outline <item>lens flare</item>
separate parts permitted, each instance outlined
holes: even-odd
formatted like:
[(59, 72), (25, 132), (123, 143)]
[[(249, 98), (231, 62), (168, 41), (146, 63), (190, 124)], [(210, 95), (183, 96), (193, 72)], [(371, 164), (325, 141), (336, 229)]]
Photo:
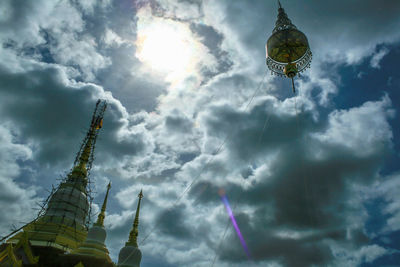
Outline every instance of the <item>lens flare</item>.
[(248, 258), (249, 260), (250, 258), (250, 253), (246, 243), (242, 235), (238, 225), (234, 216), (231, 208), (227, 198), (223, 189), (220, 189), (219, 192), (221, 199), (225, 206), (232, 223), (237, 234), (239, 238), (243, 248)]

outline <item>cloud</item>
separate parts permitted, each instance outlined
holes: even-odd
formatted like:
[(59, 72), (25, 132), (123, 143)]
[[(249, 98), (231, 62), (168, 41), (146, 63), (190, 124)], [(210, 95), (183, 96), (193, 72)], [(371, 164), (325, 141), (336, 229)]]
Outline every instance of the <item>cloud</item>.
[[(381, 174), (384, 159), (393, 151), (395, 103), (390, 94), (345, 108), (335, 106), (339, 91), (347, 88), (339, 75), (341, 67), (351, 65), (359, 74), (358, 66), (365, 60), (378, 71), (389, 46), (399, 40), (399, 4), (389, 1), (384, 12), (376, 12), (384, 5), (369, 1), (361, 3), (304, 3), (293, 1), (284, 4), (289, 17), (308, 36), (314, 56), (313, 67), (295, 82), (300, 95), (292, 97), (289, 81), (268, 76), (260, 83), (266, 70), (264, 46), (276, 19), (276, 5), (261, 1), (108, 1), (36, 1), (38, 2), (2, 1), (0, 9), (11, 11), (0, 18), (0, 59), (0, 109), (2, 124), (0, 131), (1, 161), (8, 167), (0, 168), (0, 182), (10, 191), (0, 202), (13, 212), (45, 194), (35, 186), (46, 189), (54, 180), (54, 173), (69, 169), (87, 126), (97, 97), (106, 99), (109, 104), (97, 144), (92, 176), (98, 185), (95, 203), (101, 204), (106, 181), (112, 180), (113, 184), (106, 220), (107, 244), (114, 260), (127, 238), (132, 224), (139, 189), (144, 189), (139, 238), (149, 237), (141, 246), (144, 263), (154, 266), (209, 266), (216, 254), (218, 266), (350, 266), (367, 263), (391, 253), (390, 249), (373, 243), (377, 234), (389, 235), (398, 230), (397, 174), (386, 176)], [(150, 25), (168, 25), (184, 35), (191, 48), (196, 48), (190, 67), (177, 84), (165, 79), (168, 73), (161, 75), (150, 70), (152, 65), (139, 58), (141, 38)], [(221, 188), (226, 191), (253, 258), (249, 264), (232, 227), (219, 247), (228, 217), (217, 194)], [(372, 233), (364, 227), (371, 213), (364, 203), (375, 197), (383, 198), (387, 204), (381, 211), (387, 218), (383, 228)], [(13, 223), (11, 215), (0, 222), (5, 227)], [(366, 188), (374, 186), (377, 192), (369, 192)], [(388, 181), (376, 184), (384, 176)]]
[[(400, 35), (395, 29), (400, 23), (397, 14), (400, 9), (399, 3), (391, 2), (386, 5), (372, 1), (366, 1), (361, 8), (358, 3), (336, 2), (327, 5), (317, 1), (305, 4), (301, 2), (291, 1), (283, 4), (288, 15), (296, 26), (308, 36), (313, 56), (312, 68), (303, 74), (312, 82), (302, 84), (298, 91), (316, 90), (320, 96), (321, 104), (326, 105), (329, 98), (338, 91), (337, 85), (331, 75), (335, 73), (335, 66), (342, 64), (356, 65), (361, 63), (363, 58), (373, 55), (377, 46), (383, 43), (389, 44), (399, 41)], [(274, 26), (277, 15), (277, 6), (267, 2), (260, 1), (252, 3), (245, 1), (233, 3), (226, 1), (221, 1), (217, 3), (205, 2), (203, 7), (205, 16), (204, 20), (219, 33), (224, 37), (221, 47), (228, 52), (231, 60), (234, 64), (233, 70), (242, 72), (252, 76), (266, 71), (265, 60), (265, 44)], [(334, 64), (327, 68), (326, 63)], [(376, 12), (376, 10), (385, 10), (385, 12)], [(352, 10), (357, 10), (357, 16)], [(346, 6), (345, 11), (340, 7)]]
[[(338, 110), (331, 113), (328, 119), (330, 126), (325, 133), (314, 135), (317, 139), (326, 144), (338, 147), (339, 146), (343, 146), (350, 150), (354, 151), (361, 156), (363, 156), (376, 153), (376, 150), (384, 149), (386, 145), (390, 145), (390, 140), (393, 138), (390, 126), (386, 118), (392, 118), (394, 115), (394, 110), (390, 108), (391, 102), (387, 95), (385, 95), (380, 102), (365, 102), (362, 106), (351, 109), (347, 111), (340, 111)], [(372, 128), (376, 129), (372, 132), (367, 130)], [(381, 141), (386, 140), (385, 143)]]
[(7, 20), (2, 22), (0, 25), (4, 30), (0, 36), (1, 40), (11, 49), (18, 51), (18, 53), (31, 57), (38, 58), (44, 61), (52, 61), (66, 66), (70, 66), (76, 69), (80, 76), (89, 81), (94, 79), (95, 72), (107, 66), (111, 61), (96, 50), (97, 42), (90, 34), (85, 34), (85, 29), (86, 25), (80, 10), (71, 3), (66, 1), (54, 2), (44, 1), (36, 2), (35, 4), (19, 3), (19, 1), (11, 1), (8, 8), (10, 13), (14, 15)]
[(383, 48), (380, 50), (371, 58), (370, 64), (372, 68), (380, 68), (380, 62), (389, 52), (389, 50), (385, 48)]
[(2, 193), (0, 197), (0, 205), (2, 208), (2, 215), (0, 219), (1, 236), (9, 234), (11, 226), (17, 227), (21, 226), (21, 222), (27, 223), (34, 218), (38, 211), (33, 209), (39, 209), (39, 205), (38, 203), (41, 199), (36, 196), (39, 186), (30, 185), (26, 182), (21, 182), (20, 178), (28, 173), (29, 175), (29, 170), (25, 170), (19, 166), (19, 162), (28, 161), (32, 159), (32, 149), (26, 144), (22, 144), (18, 142), (16, 137), (9, 125), (2, 123), (0, 126), (0, 188), (2, 189)]
[(362, 264), (363, 263), (371, 263), (375, 260), (391, 252), (384, 248), (377, 245), (367, 245), (360, 248), (356, 249), (350, 253), (344, 249), (339, 247), (335, 247), (332, 249), (335, 254), (337, 258), (333, 264), (348, 267)]
[(104, 34), (104, 43), (109, 46), (115, 46), (119, 47), (123, 44), (127, 42), (120, 37), (120, 36), (110, 29), (107, 29)]
[(189, 239), (193, 238), (190, 227), (189, 225), (185, 224), (184, 207), (183, 205), (178, 205), (172, 210), (168, 210), (162, 213), (158, 219), (161, 223), (159, 224), (158, 231), (164, 232), (163, 234), (172, 236), (179, 239)]
[(153, 75), (158, 74), (171, 84), (171, 89), (176, 87), (180, 84), (185, 83), (185, 79), (189, 79), (202, 80), (202, 71), (206, 70), (213, 71), (216, 65), (216, 60), (209, 52), (207, 47), (202, 44), (201, 39), (192, 32), (189, 24), (162, 16), (158, 17), (153, 16), (153, 10), (149, 4), (140, 8), (137, 12), (137, 27), (136, 52), (135, 56), (143, 63), (142, 67), (144, 71), (151, 72)]
[[(39, 149), (35, 151), (35, 159), (47, 163), (53, 163), (70, 158), (76, 151), (82, 136), (80, 131), (85, 130), (89, 122), (96, 98), (103, 98), (109, 101), (110, 107), (107, 112), (105, 125), (104, 129), (108, 128), (102, 136), (104, 146), (106, 140), (120, 144), (120, 148), (130, 149), (131, 154), (140, 151), (143, 147), (140, 141), (139, 133), (128, 131), (121, 132), (121, 127), (127, 123), (127, 118), (123, 118), (125, 112), (118, 102), (104, 92), (102, 88), (94, 84), (76, 83), (69, 81), (61, 69), (49, 67), (23, 73), (12, 74), (3, 68), (0, 74), (2, 88), (0, 92), (2, 96), (1, 107), (4, 119), (15, 124), (19, 130), (21, 138), (40, 143)], [(127, 136), (136, 135), (136, 138), (126, 140)], [(17, 97), (22, 94), (24, 98)], [(109, 152), (114, 153), (112, 148)]]
[(395, 191), (398, 186), (400, 182), (400, 177), (397, 172), (386, 177), (382, 177), (380, 181), (377, 181), (374, 185), (373, 190), (371, 189), (367, 190), (370, 200), (376, 200), (380, 198), (386, 202), (385, 206), (381, 209), (382, 216), (386, 217), (385, 222), (379, 230), (381, 234), (388, 234), (400, 230), (399, 221), (400, 223), (400, 211), (399, 198)]
[[(248, 245), (256, 260), (280, 261), (283, 265), (292, 266), (297, 261), (304, 265), (317, 264), (327, 264), (335, 259), (324, 240), (331, 240), (335, 243), (351, 242), (359, 245), (367, 244), (369, 238), (363, 233), (362, 226), (366, 218), (366, 212), (357, 211), (357, 216), (352, 215), (358, 209), (362, 209), (362, 201), (354, 199), (354, 185), (371, 184), (381, 163), (378, 159), (390, 151), (391, 137), (391, 130), (386, 121), (391, 115), (390, 102), (384, 97), (381, 101), (366, 103), (362, 106), (337, 113), (336, 111), (330, 113), (326, 124), (310, 120), (313, 116), (308, 112), (301, 112), (297, 117), (280, 102), (275, 102), (269, 99), (254, 107), (249, 113), (236, 111), (226, 106), (216, 107), (209, 116), (210, 120), (208, 126), (209, 134), (230, 133), (232, 142), (228, 142), (226, 155), (231, 156), (222, 158), (224, 168), (214, 168), (208, 165), (207, 172), (212, 172), (207, 191), (216, 193), (214, 183), (221, 186), (220, 178), (226, 180), (222, 186), (229, 193), (243, 210), (237, 216), (242, 231), (249, 239)], [(233, 232), (226, 242), (227, 246), (218, 253), (222, 260), (243, 261), (245, 256)], [(237, 174), (244, 168), (248, 168), (249, 160), (253, 165), (253, 174), (247, 178), (249, 184), (243, 192), (237, 184), (244, 188), (242, 176)], [(343, 143), (342, 136), (348, 131), (361, 132), (350, 136), (361, 139), (353, 141), (347, 137), (347, 142)], [(269, 124), (263, 136), (260, 128), (268, 115), (270, 119)], [(195, 197), (206, 204), (213, 198)], [(371, 151), (364, 149), (371, 146), (377, 149)], [(346, 148), (346, 143), (352, 143), (354, 147)], [(251, 207), (250, 211), (245, 212), (245, 207)], [(361, 136), (362, 131), (366, 133), (366, 137)], [(290, 234), (276, 235), (281, 232)], [(382, 127), (370, 127), (376, 124)], [(326, 132), (332, 136), (326, 138)], [(302, 257), (293, 252), (298, 251)], [(354, 233), (349, 236), (349, 231)]]

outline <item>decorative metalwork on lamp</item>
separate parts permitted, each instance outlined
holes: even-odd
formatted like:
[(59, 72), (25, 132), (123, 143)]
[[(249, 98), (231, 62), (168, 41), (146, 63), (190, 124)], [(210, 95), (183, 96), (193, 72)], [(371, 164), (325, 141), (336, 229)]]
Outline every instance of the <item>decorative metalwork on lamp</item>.
[[(278, 16), (273, 33), (269, 38), (266, 45), (266, 63), (272, 74), (277, 75), (281, 77), (285, 76), (292, 79), (299, 73), (310, 67), (310, 65), (312, 58), (312, 53), (309, 46), (307, 38), (304, 33), (298, 30), (288, 17), (278, 0), (279, 9), (278, 10)], [(294, 85), (292, 90), (295, 92)]]

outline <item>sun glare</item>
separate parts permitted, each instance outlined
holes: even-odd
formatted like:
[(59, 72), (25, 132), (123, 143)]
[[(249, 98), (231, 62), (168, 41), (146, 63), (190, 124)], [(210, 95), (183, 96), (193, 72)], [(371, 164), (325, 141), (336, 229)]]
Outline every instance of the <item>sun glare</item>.
[(138, 29), (136, 45), (137, 47), (136, 57), (153, 70), (166, 75), (166, 80), (173, 82), (184, 78), (194, 71), (197, 61), (195, 57), (196, 53), (197, 41), (193, 39), (190, 29), (184, 24), (161, 18), (155, 18), (150, 20), (146, 19), (138, 22)]

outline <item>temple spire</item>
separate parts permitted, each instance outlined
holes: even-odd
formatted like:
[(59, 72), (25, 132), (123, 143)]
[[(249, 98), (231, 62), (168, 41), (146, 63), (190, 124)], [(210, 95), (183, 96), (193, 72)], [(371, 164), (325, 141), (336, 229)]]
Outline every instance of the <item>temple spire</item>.
[(100, 100), (97, 101), (95, 110), (92, 116), (91, 123), (89, 129), (87, 133), (80, 149), (77, 155), (75, 160), (73, 169), (69, 175), (69, 180), (74, 182), (78, 181), (82, 182), (84, 187), (86, 187), (88, 181), (87, 180), (88, 172), (90, 171), (93, 159), (94, 149), (95, 144), (97, 138), (98, 130), (102, 128), (104, 112), (107, 106), (106, 102)]
[(141, 200), (143, 197), (143, 196), (142, 189), (137, 197), (139, 198), (136, 212), (132, 230), (131, 231), (129, 235), (129, 239), (127, 243), (126, 241), (126, 246), (130, 245), (131, 246), (138, 247), (137, 240), (138, 233), (139, 219), (140, 208)]
[[(44, 208), (39, 215), (37, 219), (23, 227), (23, 231), (6, 241), (10, 243), (17, 243), (20, 238), (22, 233), (24, 232), (28, 234), (30, 244), (34, 246), (47, 247), (51, 247), (70, 252), (78, 247), (84, 241), (88, 234), (88, 230), (90, 210), (90, 192), (88, 176), (94, 157), (93, 157), (95, 148), (96, 140), (102, 126), (102, 122), (107, 103), (98, 99), (92, 117), (89, 129), (84, 139), (76, 156), (72, 170), (54, 191), (53, 191), (45, 202)], [(101, 240), (105, 239), (105, 234), (101, 234)], [(101, 229), (101, 226), (96, 227)]]
[(139, 217), (141, 201), (143, 197), (142, 189), (138, 196), (139, 200), (138, 201), (136, 213), (134, 221), (132, 230), (130, 231), (129, 238), (128, 242), (126, 242), (124, 247), (120, 251), (118, 259), (118, 267), (140, 267), (141, 257), (142, 259), (142, 253), (138, 247), (137, 240), (138, 235)]
[(111, 187), (111, 182), (109, 182), (106, 193), (101, 210), (98, 216), (98, 218), (95, 224), (95, 225), (100, 226), (104, 226), (105, 213), (106, 209), (107, 202), (108, 198), (109, 191)]
[[(98, 216), (97, 222), (93, 224), (93, 226), (89, 229), (88, 233), (84, 242), (79, 245), (77, 249), (73, 250), (69, 257), (73, 259), (76, 258), (76, 255), (81, 256), (86, 256), (93, 257), (106, 260), (108, 264), (112, 263), (111, 258), (110, 260), (109, 252), (105, 244), (107, 234), (104, 225), (105, 212), (109, 191), (111, 187), (111, 183), (109, 183), (107, 187), (106, 195), (105, 196), (101, 210)], [(84, 266), (89, 266), (84, 262), (83, 262)]]

